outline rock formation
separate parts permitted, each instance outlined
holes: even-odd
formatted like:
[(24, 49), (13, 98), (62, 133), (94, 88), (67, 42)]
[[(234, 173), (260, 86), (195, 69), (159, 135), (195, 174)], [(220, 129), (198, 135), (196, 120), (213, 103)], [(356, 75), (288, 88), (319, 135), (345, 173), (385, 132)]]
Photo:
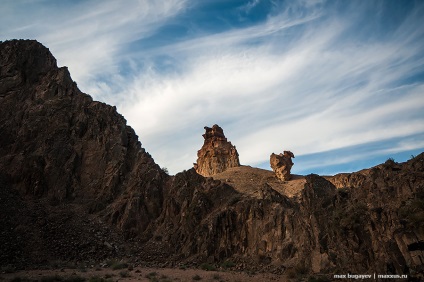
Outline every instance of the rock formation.
[[(170, 176), (166, 175), (143, 148), (134, 132), (115, 108), (93, 100), (77, 88), (66, 68), (57, 68), (55, 59), (45, 47), (34, 41), (7, 41), (0, 44), (0, 243), (0, 267), (12, 266), (26, 268), (48, 264), (53, 261), (82, 262), (92, 266), (111, 258), (123, 258), (137, 264), (157, 263), (161, 266), (176, 266), (181, 263), (197, 266), (204, 262), (219, 265), (228, 259), (239, 268), (297, 274), (327, 273), (331, 278), (334, 273), (355, 273), (406, 274), (410, 277), (424, 277), (424, 153), (404, 163), (388, 162), (370, 169), (323, 178), (317, 175), (306, 175), (299, 196), (290, 198), (276, 190), (264, 180), (258, 186), (254, 196), (232, 187), (231, 183), (201, 176), (193, 169)], [(197, 170), (202, 169), (210, 175), (219, 169), (238, 165), (237, 153), (218, 126), (206, 129), (204, 151), (200, 150)], [(254, 182), (254, 177), (245, 180)]]
[(291, 173), (291, 169), (293, 165), (291, 158), (294, 158), (294, 154), (290, 151), (284, 151), (284, 154), (280, 153), (279, 155), (272, 153), (270, 157), (270, 165), (273, 170), (278, 178), (281, 180), (285, 181), (290, 180), (292, 176)]
[[(72, 238), (81, 238), (74, 242), (69, 239), (71, 244), (89, 247), (88, 236), (83, 231), (89, 229), (81, 219), (89, 217), (80, 212), (104, 212), (105, 221), (112, 223), (126, 234), (141, 234), (160, 213), (162, 204), (162, 188), (167, 180), (167, 176), (142, 147), (133, 129), (126, 125), (126, 120), (116, 112), (116, 108), (100, 102), (93, 101), (91, 97), (81, 92), (71, 78), (66, 67), (58, 68), (55, 59), (49, 50), (36, 41), (24, 40), (14, 40), (0, 43), (0, 173), (4, 179), (2, 187), (11, 193), (17, 192), (19, 196), (15, 197), (16, 207), (21, 207), (22, 214), (13, 214), (2, 228), (8, 227), (22, 232), (14, 235), (23, 238), (30, 238), (28, 231), (34, 229), (33, 244), (19, 246), (24, 249), (18, 252), (0, 250), (6, 261), (19, 258), (33, 259), (37, 261), (43, 260), (43, 253), (65, 259), (70, 253), (70, 248), (53, 244), (57, 238), (52, 238), (50, 233), (62, 234), (79, 233)], [(61, 229), (51, 230), (44, 224), (32, 226), (32, 216), (43, 218), (52, 226), (60, 226)], [(68, 223), (73, 222), (75, 227), (71, 230), (61, 223), (62, 219), (54, 214), (62, 207)], [(34, 256), (23, 251), (29, 252), (36, 246), (46, 251), (35, 250), (41, 255)], [(4, 201), (5, 207), (1, 207), (2, 211), (7, 210), (8, 201)], [(103, 246), (103, 239), (99, 239), (99, 246)], [(18, 203), (20, 198), (25, 199), (25, 203)], [(20, 226), (23, 222), (29, 222), (27, 226)], [(66, 203), (74, 205), (63, 208)], [(50, 247), (55, 249), (49, 254)], [(80, 252), (85, 254), (82, 246)], [(82, 207), (76, 208), (76, 203)], [(31, 215), (33, 209), (35, 214)]]
[(197, 153), (198, 157), (197, 161), (194, 165), (196, 172), (203, 176), (211, 176), (224, 171), (229, 168), (240, 166), (238, 154), (236, 147), (231, 144), (224, 135), (222, 128), (215, 124), (212, 128), (208, 127), (203, 128), (207, 131), (202, 135), (204, 138), (204, 143), (202, 147)]

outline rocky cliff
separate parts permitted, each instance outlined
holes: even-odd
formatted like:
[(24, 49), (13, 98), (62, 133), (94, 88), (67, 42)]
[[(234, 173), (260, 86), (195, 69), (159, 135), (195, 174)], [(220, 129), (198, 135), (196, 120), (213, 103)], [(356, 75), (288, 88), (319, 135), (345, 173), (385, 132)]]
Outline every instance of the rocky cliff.
[[(121, 228), (126, 233), (142, 233), (161, 210), (163, 185), (168, 176), (156, 165), (151, 157), (142, 147), (133, 129), (126, 125), (126, 120), (116, 112), (116, 108), (96, 101), (79, 90), (65, 67), (58, 68), (55, 59), (46, 47), (35, 41), (14, 40), (0, 43), (0, 171), (3, 176), (3, 188), (19, 195), (15, 200), (26, 205), (27, 217), (31, 217), (30, 207), (37, 205), (41, 218), (43, 214), (56, 226), (62, 226), (60, 218), (50, 218), (52, 206), (73, 205), (78, 204), (77, 211), (73, 212), (73, 206), (68, 207), (70, 220), (81, 215), (83, 219), (85, 213), (105, 212), (107, 220)], [(40, 232), (39, 243), (48, 250), (50, 230)], [(6, 220), (12, 230), (19, 230), (19, 223), (12, 220), (17, 214), (11, 214), (8, 219), (3, 214), (2, 219)], [(105, 209), (108, 205), (113, 203), (112, 208)], [(85, 234), (78, 234), (82, 239)], [(23, 252), (22, 257), (29, 256)]]
[(238, 153), (235, 146), (232, 145), (225, 136), (222, 128), (215, 124), (212, 128), (205, 127), (205, 134), (203, 134), (204, 139), (204, 143), (201, 149), (197, 152), (198, 157), (197, 161), (194, 165), (196, 172), (203, 176), (211, 176), (224, 171), (229, 168), (241, 166), (240, 165)]
[[(57, 260), (76, 261), (99, 261), (111, 257), (124, 257), (136, 263), (147, 261), (174, 266), (184, 262), (198, 265), (203, 262), (219, 265), (230, 260), (235, 267), (289, 274), (300, 277), (308, 273), (359, 273), (406, 274), (417, 277), (423, 274), (424, 240), (424, 153), (402, 164), (389, 161), (381, 165), (354, 173), (323, 177), (317, 175), (299, 176), (285, 183), (268, 176), (271, 172), (248, 167), (230, 168), (219, 175), (212, 164), (197, 166), (213, 177), (205, 178), (192, 169), (168, 177), (141, 146), (134, 132), (115, 108), (93, 100), (77, 88), (66, 68), (57, 68), (55, 59), (45, 47), (34, 41), (8, 41), (0, 44), (0, 211), (0, 267), (9, 264), (25, 267)], [(206, 130), (204, 143), (214, 149), (216, 142), (229, 144), (218, 126)], [(237, 153), (233, 151), (231, 164), (238, 164)], [(230, 143), (225, 149), (231, 153)]]

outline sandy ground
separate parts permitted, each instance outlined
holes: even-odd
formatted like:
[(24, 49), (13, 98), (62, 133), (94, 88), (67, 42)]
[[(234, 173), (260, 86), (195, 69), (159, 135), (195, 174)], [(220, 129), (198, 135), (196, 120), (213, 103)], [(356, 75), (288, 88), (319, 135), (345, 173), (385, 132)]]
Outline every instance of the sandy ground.
[(273, 274), (249, 274), (244, 272), (224, 271), (209, 271), (198, 269), (153, 268), (145, 268), (137, 267), (131, 270), (125, 269), (120, 269), (114, 270), (110, 268), (91, 268), (82, 270), (74, 269), (31, 270), (21, 271), (10, 273), (4, 273), (0, 274), (0, 281), (17, 281), (34, 280), (50, 282), (55, 281), (78, 281), (79, 276), (89, 281), (119, 281), (156, 281), (160, 282), (183, 281), (234, 281), (246, 282), (279, 281), (289, 281), (282, 276)]

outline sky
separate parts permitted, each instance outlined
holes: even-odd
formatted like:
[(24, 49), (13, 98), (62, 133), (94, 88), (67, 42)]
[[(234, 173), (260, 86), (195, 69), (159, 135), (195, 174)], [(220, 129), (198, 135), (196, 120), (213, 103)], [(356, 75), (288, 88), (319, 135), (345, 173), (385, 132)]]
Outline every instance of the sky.
[(236, 146), (242, 164), (269, 169), (269, 154), (291, 150), (295, 156), (292, 174), (332, 174), (355, 171), (382, 163), (390, 157), (401, 163), (424, 151), (424, 0), (350, 1), (300, 0), (296, 1), (256, 0), (128, 0), (122, 1), (102, 0), (1, 0), (0, 5), (0, 40), (17, 39), (36, 39), (51, 50), (60, 66), (67, 66), (73, 79), (81, 90), (95, 99), (115, 106), (137, 133), (143, 146), (161, 167), (166, 167), (171, 174), (191, 168), (203, 143), (204, 126), (220, 125), (229, 141)]

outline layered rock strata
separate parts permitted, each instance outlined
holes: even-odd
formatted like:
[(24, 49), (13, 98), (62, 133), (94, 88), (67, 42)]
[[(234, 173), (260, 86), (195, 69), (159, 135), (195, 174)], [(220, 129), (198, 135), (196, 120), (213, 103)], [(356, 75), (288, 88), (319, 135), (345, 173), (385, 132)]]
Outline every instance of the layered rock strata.
[(284, 151), (284, 153), (281, 153), (277, 155), (273, 153), (270, 156), (270, 165), (273, 170), (278, 178), (281, 180), (286, 181), (291, 179), (292, 177), (291, 173), (291, 169), (293, 165), (292, 158), (294, 158), (294, 154), (290, 151)]
[(222, 128), (215, 124), (212, 128), (208, 127), (204, 127), (206, 132), (202, 135), (204, 138), (204, 144), (197, 154), (198, 158), (196, 163), (194, 163), (194, 168), (196, 172), (203, 176), (211, 176), (224, 171), (229, 168), (240, 166), (239, 157), (236, 147), (229, 142), (225, 136)]

